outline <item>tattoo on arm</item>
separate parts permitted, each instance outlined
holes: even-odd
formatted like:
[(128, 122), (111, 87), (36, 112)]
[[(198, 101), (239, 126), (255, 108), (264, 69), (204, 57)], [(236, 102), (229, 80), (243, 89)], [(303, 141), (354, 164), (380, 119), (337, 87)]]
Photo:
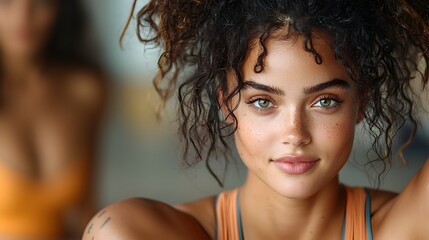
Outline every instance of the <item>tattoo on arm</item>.
[[(93, 231), (92, 231), (94, 228), (95, 227), (94, 222), (91, 222), (88, 226), (86, 233), (86, 234), (90, 235)], [(112, 217), (107, 217), (104, 221), (100, 226), (99, 228), (100, 230), (104, 228), (107, 224), (108, 223), (110, 222), (111, 218)], [(97, 219), (99, 219), (105, 215), (106, 214), (106, 210), (102, 210), (97, 216)], [(95, 240), (95, 238), (96, 237), (92, 236), (91, 240)]]
[(101, 230), (111, 219), (111, 217), (108, 217), (103, 223), (100, 227)]
[(91, 223), (88, 228), (87, 233), (90, 234), (92, 229), (94, 225), (95, 224)]
[(103, 211), (99, 213), (97, 217), (100, 218), (106, 213), (106, 210), (103, 210)]

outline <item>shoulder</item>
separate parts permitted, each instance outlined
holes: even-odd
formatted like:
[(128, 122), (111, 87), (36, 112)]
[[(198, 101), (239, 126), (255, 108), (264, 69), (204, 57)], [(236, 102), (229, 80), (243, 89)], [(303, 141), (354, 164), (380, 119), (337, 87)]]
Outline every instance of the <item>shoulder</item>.
[(97, 214), (93, 218), (85, 230), (83, 240), (102, 239), (123, 239), (136, 240), (144, 238), (151, 239), (208, 239), (208, 236), (197, 220), (192, 216), (169, 205), (158, 201), (140, 198), (134, 198), (111, 205), (102, 210)]
[(423, 167), (412, 179), (402, 192), (386, 199), (375, 214), (373, 218), (373, 223), (381, 235), (386, 236), (386, 235), (400, 237), (397, 239), (425, 239), (429, 233), (429, 226), (427, 219), (429, 216), (429, 209), (428, 205), (429, 199), (429, 162), (427, 161)]
[[(355, 187), (353, 187), (354, 190), (358, 190), (366, 193), (369, 194), (370, 204), (370, 213), (373, 221), (373, 219), (382, 215), (384, 216), (392, 201), (396, 198), (398, 194), (396, 193), (391, 192), (383, 190), (367, 188)], [(365, 202), (366, 204), (366, 199)]]
[(197, 220), (204, 229), (206, 233), (210, 236), (211, 239), (214, 239), (216, 234), (216, 222), (215, 197), (208, 197), (192, 202), (175, 206), (175, 208), (191, 216)]
[(386, 206), (386, 205), (399, 194), (392, 192), (383, 190), (373, 189), (368, 189), (368, 192), (370, 196), (371, 202), (371, 213), (372, 215), (379, 214), (381, 209), (382, 211)]

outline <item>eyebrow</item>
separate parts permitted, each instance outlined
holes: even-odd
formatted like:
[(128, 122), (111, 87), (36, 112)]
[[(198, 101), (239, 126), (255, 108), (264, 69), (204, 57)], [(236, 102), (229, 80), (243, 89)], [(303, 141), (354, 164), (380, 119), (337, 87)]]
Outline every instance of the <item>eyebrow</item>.
[(285, 95), (285, 92), (281, 89), (277, 87), (257, 83), (251, 80), (249, 80), (242, 83), (244, 84), (242, 89), (245, 90), (249, 88), (253, 88), (254, 89), (264, 91), (273, 94), (283, 96)]
[[(341, 79), (332, 79), (332, 80), (313, 86), (304, 89), (304, 93), (307, 95), (317, 92), (322, 91), (329, 88), (335, 88), (348, 89), (350, 88), (350, 84), (346, 81)], [(249, 80), (242, 83), (244, 84), (242, 89), (245, 90), (249, 88), (253, 88), (254, 89), (263, 91), (277, 95), (282, 96), (286, 95), (284, 91), (278, 87), (266, 85), (254, 82), (255, 81)]]
[(332, 80), (313, 86), (309, 87), (304, 89), (304, 93), (307, 95), (324, 90), (328, 88), (334, 88), (348, 89), (350, 88), (350, 84), (346, 81), (341, 79), (332, 79)]

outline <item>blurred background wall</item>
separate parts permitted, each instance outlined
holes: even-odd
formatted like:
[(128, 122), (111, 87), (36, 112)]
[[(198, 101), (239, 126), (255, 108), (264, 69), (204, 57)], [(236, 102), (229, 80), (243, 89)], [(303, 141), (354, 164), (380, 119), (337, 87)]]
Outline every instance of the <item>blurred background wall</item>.
[[(100, 148), (100, 158), (98, 164), (97, 188), (99, 199), (99, 205), (103, 206), (127, 198), (141, 196), (158, 199), (171, 203), (176, 203), (223, 191), (203, 167), (198, 167), (191, 169), (182, 168), (180, 162), (180, 143), (176, 134), (177, 126), (174, 120), (174, 112), (171, 107), (166, 113), (162, 121), (156, 120), (154, 111), (158, 99), (151, 87), (151, 80), (156, 70), (156, 62), (159, 51), (149, 47), (145, 49), (138, 41), (134, 32), (136, 24), (132, 25), (124, 41), (124, 51), (119, 48), (118, 39), (130, 10), (132, 0), (86, 0), (93, 23), (93, 35), (100, 43), (99, 48), (103, 63), (112, 83), (110, 105)], [(429, 155), (428, 122), (426, 114), (422, 125), (426, 132), (420, 131), (416, 141), (407, 151), (408, 166), (402, 165), (398, 161), (394, 161), (393, 168), (385, 177), (381, 187), (388, 190), (397, 191), (401, 190)], [(348, 184), (369, 186), (374, 185), (363, 170), (362, 164), (367, 158), (366, 153), (370, 146), (364, 130), (358, 129), (355, 147), (350, 160), (341, 173), (341, 180)], [(239, 159), (236, 164), (230, 167), (226, 179), (226, 188), (231, 188), (239, 185), (245, 179), (245, 171)], [(146, 1), (140, 1), (140, 6)]]

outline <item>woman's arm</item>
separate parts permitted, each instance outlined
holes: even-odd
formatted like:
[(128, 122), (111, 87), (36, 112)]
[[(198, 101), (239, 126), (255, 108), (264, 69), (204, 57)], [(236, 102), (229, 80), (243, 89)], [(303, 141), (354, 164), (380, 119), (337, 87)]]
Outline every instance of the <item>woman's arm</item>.
[(396, 197), (387, 202), (373, 217), (374, 239), (413, 239), (417, 240), (422, 239), (428, 239), (429, 233), (429, 163), (428, 159), (422, 168), (412, 179), (403, 191)]
[(407, 187), (404, 192), (404, 200), (398, 203), (404, 208), (404, 212), (409, 211), (409, 217), (407, 220), (413, 229), (415, 229), (412, 239), (428, 239), (429, 233), (429, 169), (429, 159), (427, 159), (426, 162), (422, 168)]
[(197, 220), (189, 215), (178, 210), (164, 203), (147, 199), (135, 198), (111, 205), (102, 210), (94, 216), (92, 220), (87, 226), (83, 235), (83, 240), (118, 239), (134, 240), (149, 239), (210, 239)]

